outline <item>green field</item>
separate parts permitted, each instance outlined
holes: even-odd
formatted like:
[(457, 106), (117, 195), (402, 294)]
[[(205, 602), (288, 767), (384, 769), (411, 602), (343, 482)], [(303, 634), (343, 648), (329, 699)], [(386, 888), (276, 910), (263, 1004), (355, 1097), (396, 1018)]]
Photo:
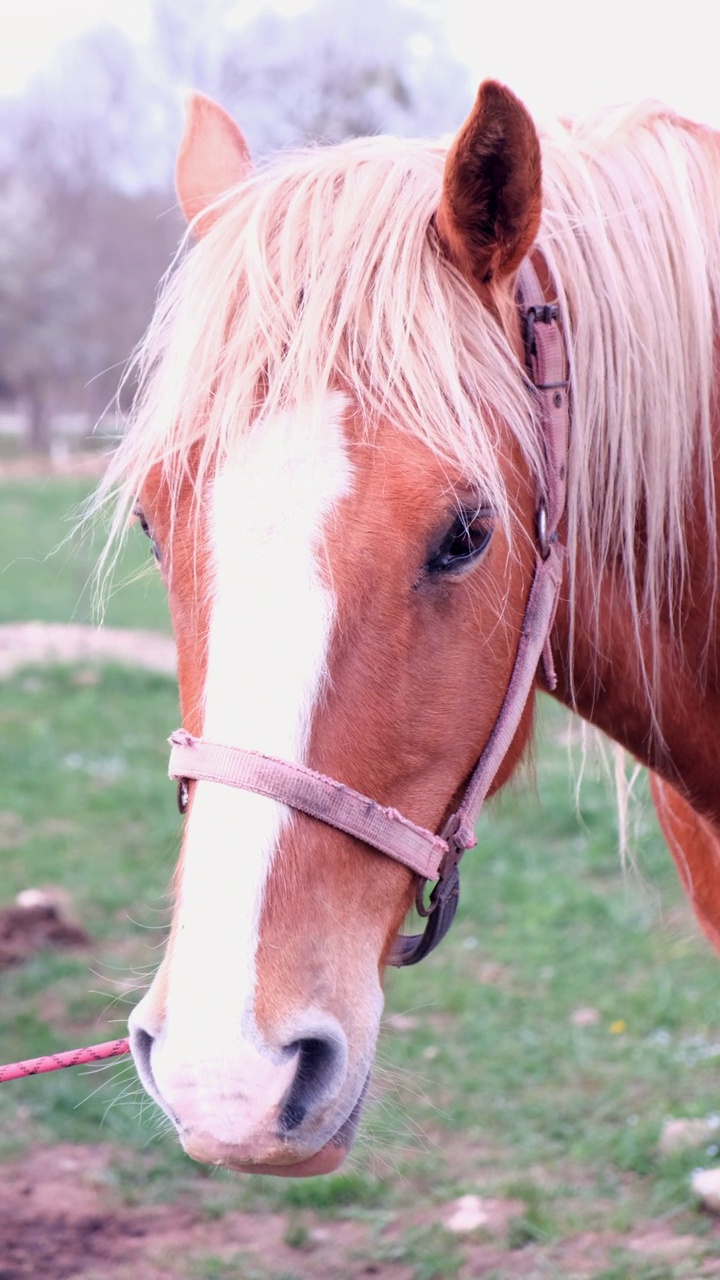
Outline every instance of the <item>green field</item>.
[[(83, 505), (90, 491), (88, 480), (47, 478), (0, 482), (0, 624), (36, 620), (65, 623), (88, 623), (95, 620), (94, 571), (103, 541), (101, 525), (94, 527), (94, 536), (74, 534)], [(106, 625), (167, 630), (169, 626), (165, 597), (152, 567), (147, 542), (136, 528), (130, 534), (127, 549), (108, 600), (105, 618)]]
[[(688, 1185), (691, 1168), (718, 1161), (714, 1143), (663, 1159), (657, 1141), (665, 1117), (708, 1117), (720, 1108), (720, 965), (692, 922), (642, 787), (633, 812), (633, 842), (640, 874), (620, 871), (612, 787), (591, 755), (575, 806), (579, 752), (572, 720), (547, 700), (541, 708), (537, 774), (513, 785), (482, 819), (480, 844), (466, 857), (458, 922), (438, 952), (418, 968), (389, 974), (387, 1015), (368, 1112), (347, 1170), (331, 1177), (297, 1182), (210, 1173), (188, 1161), (142, 1096), (124, 1059), (95, 1075), (76, 1071), (4, 1085), (0, 1091), (0, 1152), (8, 1183), (24, 1175), (36, 1153), (71, 1152), (81, 1163), (68, 1177), (125, 1236), (114, 1257), (73, 1272), (36, 1269), (36, 1276), (239, 1278), (253, 1280), (378, 1275), (394, 1280), (584, 1277), (588, 1280), (653, 1280), (720, 1275), (720, 1229), (696, 1205)], [(69, 913), (93, 936), (90, 950), (38, 952), (27, 964), (0, 971), (2, 1061), (122, 1034), (123, 1020), (157, 961), (168, 917), (168, 885), (180, 834), (173, 789), (166, 779), (166, 735), (179, 718), (173, 682), (141, 671), (28, 668), (0, 686), (0, 843), (3, 858), (2, 907), (27, 886), (61, 886)], [(88, 620), (92, 546), (46, 555), (70, 527), (62, 520), (87, 490), (78, 482), (52, 480), (0, 486), (0, 620)], [(107, 615), (113, 625), (167, 627), (158, 578), (138, 573), (149, 553), (138, 535), (120, 576), (134, 581), (112, 596)], [(468, 1194), (494, 1203), (497, 1218), (460, 1235), (443, 1226), (454, 1201)]]

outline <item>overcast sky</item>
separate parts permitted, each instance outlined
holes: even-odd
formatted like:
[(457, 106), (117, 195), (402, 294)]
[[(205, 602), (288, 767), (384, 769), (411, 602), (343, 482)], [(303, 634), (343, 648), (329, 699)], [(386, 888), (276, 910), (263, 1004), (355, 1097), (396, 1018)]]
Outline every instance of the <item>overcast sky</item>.
[[(532, 112), (541, 118), (562, 113), (583, 113), (601, 105), (652, 96), (663, 99), (686, 114), (720, 127), (720, 0), (605, 0), (600, 4), (577, 0), (414, 0), (419, 4), (442, 13), (455, 54), (469, 64), (477, 80), (490, 75), (505, 81), (524, 99)], [(105, 18), (116, 22), (139, 41), (146, 37), (148, 28), (148, 0), (13, 0), (12, 6), (5, 0), (0, 66), (0, 92), (15, 92), (50, 58), (57, 43)], [(308, 0), (276, 0), (274, 7), (292, 11)], [(258, 0), (241, 0), (240, 6), (250, 17), (259, 7)]]

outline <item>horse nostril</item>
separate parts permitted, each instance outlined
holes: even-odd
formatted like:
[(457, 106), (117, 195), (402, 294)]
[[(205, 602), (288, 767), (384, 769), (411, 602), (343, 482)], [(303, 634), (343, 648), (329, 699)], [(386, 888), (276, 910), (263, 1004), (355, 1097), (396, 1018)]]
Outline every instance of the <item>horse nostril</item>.
[(130, 1028), (130, 1044), (132, 1056), (140, 1079), (144, 1087), (159, 1105), (164, 1106), (160, 1098), (153, 1072), (151, 1059), (154, 1037), (135, 1021), (131, 1019)]
[(140, 1080), (147, 1092), (180, 1130), (180, 1122), (177, 1116), (161, 1095), (155, 1077), (152, 1064), (152, 1050), (155, 1043), (155, 1037), (139, 1024), (135, 1011), (131, 1017), (129, 1025), (131, 1051)]
[(313, 1037), (297, 1040), (286, 1046), (287, 1053), (298, 1055), (297, 1068), (293, 1082), (280, 1115), (279, 1124), (281, 1132), (288, 1133), (301, 1125), (309, 1112), (317, 1108), (332, 1091), (339, 1073), (343, 1073), (345, 1056), (341, 1043), (332, 1038)]
[(154, 1038), (141, 1027), (135, 1026), (131, 1028), (131, 1044), (132, 1054), (141, 1077), (148, 1076), (152, 1079), (151, 1060), (151, 1054)]
[(280, 1118), (280, 1124), (281, 1128), (284, 1132), (288, 1132), (300, 1126), (305, 1118), (307, 1111), (307, 1106), (299, 1101), (288, 1101), (283, 1109)]

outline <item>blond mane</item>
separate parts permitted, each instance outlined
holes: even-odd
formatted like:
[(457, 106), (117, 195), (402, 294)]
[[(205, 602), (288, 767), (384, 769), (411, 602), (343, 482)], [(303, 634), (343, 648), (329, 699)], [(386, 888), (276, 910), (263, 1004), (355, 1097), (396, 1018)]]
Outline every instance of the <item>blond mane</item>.
[[(485, 309), (441, 253), (431, 220), (440, 194), (445, 151), (440, 145), (374, 137), (282, 157), (227, 194), (211, 231), (187, 251), (172, 272), (136, 361), (141, 384), (131, 426), (111, 462), (96, 502), (116, 494), (116, 534), (151, 467), (162, 462), (173, 485), (191, 465), (197, 487), (242, 434), (262, 427), (263, 416), (302, 403), (321, 408), (327, 388), (340, 386), (356, 400), (365, 431), (371, 432), (381, 414), (426, 443), (437, 456), (457, 462), (504, 515), (508, 511), (498, 458), (505, 430), (512, 432), (531, 468), (540, 464), (532, 401), (508, 331)], [(544, 140), (545, 209), (539, 242), (558, 289), (572, 366), (572, 432), (568, 513), (570, 573), (580, 551), (592, 555), (598, 577), (610, 563), (620, 567), (630, 585), (637, 637), (645, 626), (656, 635), (663, 591), (677, 592), (686, 569), (685, 523), (691, 486), (701, 477), (708, 523), (714, 531), (711, 423), (714, 329), (717, 325), (720, 284), (720, 161), (717, 138), (660, 107), (647, 105), (559, 128)], [(639, 568), (635, 548), (639, 512), (647, 523), (647, 545)]]
[[(544, 141), (544, 220), (539, 241), (558, 290), (569, 344), (572, 386), (572, 436), (569, 472), (568, 533), (571, 591), (574, 582), (573, 565), (581, 549), (596, 566), (596, 585), (605, 569), (612, 565), (626, 580), (638, 646), (642, 631), (652, 647), (645, 673), (651, 690), (659, 677), (657, 639), (662, 605), (672, 630), (678, 623), (674, 608), (688, 568), (686, 530), (689, 519), (700, 514), (708, 524), (708, 578), (714, 592), (717, 566), (712, 426), (715, 336), (720, 315), (720, 237), (717, 212), (720, 195), (720, 136), (681, 118), (659, 103), (608, 111), (588, 122), (570, 122)], [(703, 495), (703, 512), (693, 512), (689, 506), (698, 489)], [(643, 524), (642, 564), (637, 561), (638, 527)]]

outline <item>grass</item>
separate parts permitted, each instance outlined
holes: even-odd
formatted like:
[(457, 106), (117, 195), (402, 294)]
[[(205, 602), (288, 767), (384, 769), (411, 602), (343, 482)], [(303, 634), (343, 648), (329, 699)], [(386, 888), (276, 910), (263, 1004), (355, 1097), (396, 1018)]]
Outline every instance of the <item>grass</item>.
[[(113, 1151), (107, 1185), (124, 1206), (191, 1202), (219, 1227), (233, 1213), (284, 1216), (286, 1261), (264, 1265), (254, 1253), (240, 1264), (210, 1255), (187, 1260), (187, 1275), (318, 1275), (313, 1230), (339, 1231), (333, 1275), (354, 1276), (373, 1268), (415, 1280), (471, 1276), (483, 1233), (457, 1239), (441, 1230), (446, 1205), (461, 1194), (514, 1198), (524, 1207), (494, 1241), (499, 1260), (477, 1275), (571, 1276), (553, 1253), (590, 1231), (608, 1238), (592, 1280), (679, 1280), (717, 1250), (717, 1230), (695, 1210), (688, 1186), (692, 1166), (717, 1162), (717, 1150), (661, 1158), (656, 1141), (665, 1116), (706, 1116), (718, 1109), (719, 963), (695, 929), (642, 788), (634, 838), (641, 876), (624, 875), (619, 865), (613, 798), (599, 768), (589, 765), (577, 812), (572, 791), (578, 748), (567, 746), (568, 719), (548, 702), (541, 713), (537, 782), (518, 783), (483, 816), (479, 847), (465, 857), (458, 921), (438, 952), (419, 967), (388, 976), (388, 1026), (382, 1035), (370, 1104), (356, 1148), (346, 1169), (328, 1178), (292, 1181), (213, 1174), (188, 1162), (140, 1097), (129, 1065), (120, 1061), (96, 1076), (73, 1071), (0, 1089), (0, 1155), (9, 1159), (31, 1143), (107, 1143)], [(107, 667), (93, 684), (75, 670), (28, 669), (3, 686), (0, 707), (0, 828), (5, 902), (27, 885), (53, 883), (67, 892), (71, 912), (94, 937), (92, 953), (40, 953), (24, 966), (4, 972), (0, 1029), (3, 1060), (119, 1034), (129, 1007), (158, 957), (167, 918), (167, 891), (180, 833), (173, 791), (166, 778), (166, 733), (178, 721), (176, 690), (165, 678)], [(82, 497), (81, 485), (11, 485), (0, 501), (10, 546), (24, 545), (33, 574), (0, 565), (4, 617), (72, 618), (90, 561), (41, 559), (59, 533), (62, 512)], [(624, 1249), (625, 1236), (655, 1222), (698, 1242), (691, 1260), (643, 1258)], [(111, 601), (110, 620), (164, 626), (162, 594), (153, 582), (131, 586)], [(596, 1020), (578, 1026), (577, 1009), (594, 1009)], [(128, 575), (148, 553), (132, 548)]]
[[(31, 621), (88, 623), (96, 621), (93, 594), (93, 575), (103, 540), (101, 525), (84, 535), (73, 534), (82, 506), (92, 487), (86, 478), (39, 478), (0, 483), (0, 596), (0, 623)], [(157, 574), (152, 571), (148, 542), (136, 528), (130, 534), (120, 570), (107, 605), (106, 625), (169, 630), (167, 603)]]

